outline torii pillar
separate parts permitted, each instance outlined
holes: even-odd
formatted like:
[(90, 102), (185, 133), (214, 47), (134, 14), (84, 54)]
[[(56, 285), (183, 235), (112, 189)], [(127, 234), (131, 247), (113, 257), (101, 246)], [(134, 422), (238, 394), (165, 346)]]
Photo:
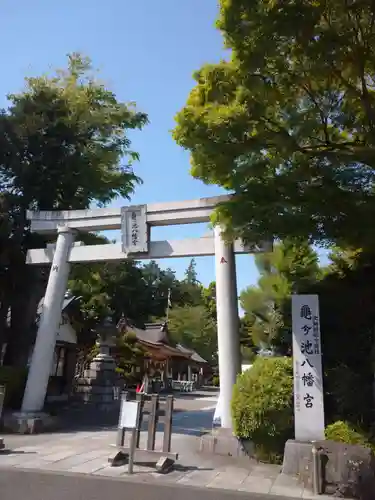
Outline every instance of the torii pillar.
[(237, 376), (241, 371), (241, 360), (239, 330), (238, 298), (237, 293), (236, 273), (235, 256), (233, 244), (228, 244), (222, 237), (222, 230), (220, 226), (215, 226), (214, 230), (215, 240), (216, 295), (219, 367), (220, 385), (220, 393), (218, 405), (222, 428), (232, 429), (231, 402), (233, 389)]
[(58, 227), (58, 236), (43, 304), (42, 315), (37, 334), (22, 404), (21, 412), (30, 414), (42, 411), (50, 375), (51, 363), (56, 343), (57, 334), (61, 317), (61, 311), (64, 298), (66, 291), (70, 267), (68, 260), (70, 251), (74, 243), (75, 231), (66, 226)]

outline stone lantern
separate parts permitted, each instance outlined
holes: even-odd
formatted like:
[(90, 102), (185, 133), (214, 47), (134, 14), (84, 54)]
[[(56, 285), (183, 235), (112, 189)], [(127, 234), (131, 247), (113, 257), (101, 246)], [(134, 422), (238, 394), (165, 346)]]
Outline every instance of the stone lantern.
[(117, 329), (111, 317), (106, 317), (103, 322), (98, 325), (96, 329), (98, 335), (96, 343), (99, 350), (98, 354), (92, 360), (89, 367), (84, 373), (84, 377), (78, 380), (77, 391), (85, 403), (93, 403), (98, 409), (107, 410), (113, 409), (113, 405), (117, 403), (118, 383), (115, 369), (116, 365), (114, 360), (110, 353), (110, 349), (114, 344), (114, 339)]
[(99, 352), (92, 361), (95, 362), (110, 364), (115, 364), (114, 360), (110, 354), (110, 349), (114, 344), (114, 338), (117, 332), (117, 328), (110, 316), (108, 316), (96, 327), (97, 337), (96, 344), (99, 350)]

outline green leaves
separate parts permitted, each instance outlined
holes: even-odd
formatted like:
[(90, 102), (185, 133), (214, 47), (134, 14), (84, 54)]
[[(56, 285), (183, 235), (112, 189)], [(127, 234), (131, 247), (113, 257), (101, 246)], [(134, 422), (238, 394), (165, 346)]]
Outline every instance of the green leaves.
[(321, 276), (317, 253), (305, 242), (301, 241), (295, 242), (288, 240), (276, 245), (272, 253), (266, 254), (260, 254), (256, 256), (256, 264), (260, 274), (257, 286), (253, 286), (246, 289), (241, 293), (240, 298), (241, 307), (245, 312), (248, 333), (255, 344), (261, 347), (275, 347), (282, 351), (287, 350), (290, 345), (291, 335), (290, 298), (292, 293), (303, 292), (306, 287), (317, 282)]
[(293, 377), (292, 360), (288, 358), (268, 358), (257, 357), (252, 367), (239, 376), (233, 390), (233, 396), (231, 404), (235, 435), (244, 439), (249, 439), (255, 444), (259, 459), (265, 460), (266, 456), (259, 456), (262, 451), (268, 455), (266, 459), (270, 458), (269, 454), (276, 453), (282, 455), (286, 440), (292, 436), (293, 430)]
[(335, 0), (324, 2), (288, 1), (283, 3), (271, 1), (222, 0), (218, 25), (232, 54), (231, 61), (203, 67), (195, 73), (196, 86), (192, 91), (185, 106), (176, 116), (175, 141), (191, 153), (192, 175), (206, 182), (218, 184), (234, 194), (233, 200), (221, 207), (216, 217), (247, 240), (258, 241), (267, 237), (302, 237), (310, 241), (348, 243), (358, 247), (374, 244), (373, 235), (365, 221), (374, 217), (374, 129), (375, 123), (373, 79), (374, 67), (375, 10), (372, 2), (351, 3)]
[[(104, 86), (97, 78), (92, 69), (90, 60), (74, 53), (68, 57), (68, 67), (52, 76), (46, 75), (25, 79), (25, 88), (21, 93), (8, 95), (9, 108), (0, 112), (0, 223), (0, 280), (0, 301), (4, 310), (19, 308), (30, 312), (23, 317), (12, 313), (8, 344), (12, 352), (20, 351), (21, 339), (32, 340), (32, 335), (24, 335), (30, 332), (37, 312), (26, 304), (38, 304), (38, 298), (31, 297), (43, 287), (35, 283), (42, 272), (25, 265), (25, 254), (28, 248), (45, 246), (46, 239), (29, 233), (25, 210), (56, 210), (87, 209), (94, 204), (102, 206), (119, 196), (129, 198), (140, 181), (131, 167), (138, 156), (132, 149), (128, 134), (129, 130), (140, 129), (147, 123), (147, 114), (137, 111), (134, 105), (119, 101), (113, 92)], [(91, 304), (87, 303), (87, 314), (94, 319), (108, 312), (108, 293), (102, 290), (100, 280), (94, 273), (88, 283), (82, 280), (80, 288), (83, 295), (88, 295), (91, 287), (92, 295)], [(3, 341), (7, 314), (0, 310), (0, 345)], [(26, 356), (30, 346), (24, 346)]]
[(207, 309), (203, 305), (191, 306), (190, 305), (174, 308), (170, 311), (168, 325), (172, 340), (194, 350), (207, 361), (210, 363), (216, 359), (217, 351), (217, 337), (216, 320), (214, 320)]
[(128, 130), (143, 127), (147, 122), (147, 115), (137, 112), (133, 105), (118, 102), (115, 95), (92, 76), (91, 62), (74, 53), (69, 58), (68, 70), (58, 72), (54, 78), (45, 76), (26, 79), (26, 88), (22, 93), (9, 95), (10, 109), (0, 117), (0, 166), (2, 178), (9, 182), (13, 181), (15, 191), (21, 196), (25, 206), (43, 210), (88, 208), (93, 201), (103, 205), (118, 196), (129, 197), (139, 179), (133, 172), (131, 165), (138, 155), (131, 151)]

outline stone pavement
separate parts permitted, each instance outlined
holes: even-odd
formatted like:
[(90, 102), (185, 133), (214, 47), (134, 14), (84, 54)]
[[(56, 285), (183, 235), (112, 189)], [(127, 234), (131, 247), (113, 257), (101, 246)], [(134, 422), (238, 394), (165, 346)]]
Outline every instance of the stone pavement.
[[(251, 493), (279, 495), (289, 498), (318, 499), (323, 500), (331, 497), (320, 496), (316, 497), (297, 483), (297, 479), (281, 475), (279, 466), (246, 461), (237, 461), (229, 457), (205, 456), (197, 453), (197, 436), (174, 433), (172, 439), (172, 450), (179, 453), (180, 457), (173, 471), (165, 475), (158, 474), (150, 464), (135, 464), (133, 476), (127, 475), (127, 466), (111, 467), (108, 462), (109, 458), (114, 456), (116, 450), (113, 445), (116, 439), (116, 429), (81, 431), (31, 436), (7, 435), (4, 440), (7, 450), (0, 452), (0, 471), (26, 471), (51, 472), (67, 474), (73, 473), (99, 477), (105, 477), (127, 482), (158, 485), (190, 486), (207, 488), (211, 490), (228, 490)], [(162, 444), (162, 433), (157, 433), (156, 448)], [(141, 447), (145, 445), (146, 433), (142, 433)]]

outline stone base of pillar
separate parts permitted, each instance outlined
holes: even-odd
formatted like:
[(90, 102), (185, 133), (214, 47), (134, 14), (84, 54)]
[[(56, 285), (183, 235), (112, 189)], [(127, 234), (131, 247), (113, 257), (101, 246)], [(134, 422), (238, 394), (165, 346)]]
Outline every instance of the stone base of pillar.
[(60, 422), (58, 417), (49, 415), (49, 414), (41, 412), (16, 412), (3, 415), (3, 427), (6, 431), (19, 434), (36, 434), (58, 430)]
[(286, 442), (284, 450), (284, 456), (283, 460), (282, 473), (288, 475), (299, 475), (301, 468), (302, 463), (305, 468), (305, 463), (311, 458), (312, 452), (312, 446), (311, 442), (307, 442), (298, 441), (290, 439)]
[(234, 435), (230, 429), (218, 428), (209, 433), (204, 435), (200, 438), (199, 451), (204, 454), (211, 454), (229, 457), (250, 459), (254, 457), (254, 447), (251, 441), (240, 440)]

